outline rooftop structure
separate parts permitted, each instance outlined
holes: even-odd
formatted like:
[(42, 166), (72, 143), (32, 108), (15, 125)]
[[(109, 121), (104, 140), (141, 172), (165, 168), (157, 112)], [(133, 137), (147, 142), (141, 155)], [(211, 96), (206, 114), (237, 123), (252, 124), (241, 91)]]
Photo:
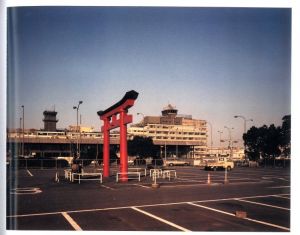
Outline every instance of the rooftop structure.
[(46, 110), (43, 112), (44, 118), (43, 120), (44, 124), (44, 130), (47, 131), (55, 131), (57, 130), (56, 125), (56, 124), (58, 121), (56, 118), (57, 112), (53, 110), (53, 111)]
[(191, 115), (177, 115), (178, 111), (174, 105), (169, 104), (163, 108), (161, 116), (145, 116), (141, 122), (137, 124), (133, 125), (128, 129), (128, 133), (133, 136), (137, 135), (142, 136), (151, 137), (155, 145), (162, 145), (191, 146), (193, 154), (192, 155), (196, 158), (207, 153), (207, 128), (205, 120), (201, 120), (193, 119)]

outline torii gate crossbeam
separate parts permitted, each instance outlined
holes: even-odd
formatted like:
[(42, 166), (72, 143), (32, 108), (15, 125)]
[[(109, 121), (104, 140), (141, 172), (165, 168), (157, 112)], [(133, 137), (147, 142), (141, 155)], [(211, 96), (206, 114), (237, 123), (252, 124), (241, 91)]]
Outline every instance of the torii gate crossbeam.
[(133, 106), (135, 101), (138, 97), (138, 93), (132, 89), (131, 91), (127, 92), (123, 98), (118, 102), (107, 109), (103, 111), (98, 111), (97, 113), (100, 117), (100, 118), (104, 123), (101, 128), (101, 132), (103, 132), (103, 177), (109, 177), (110, 173), (109, 164), (110, 166), (110, 155), (109, 157), (110, 149), (110, 141), (109, 134), (110, 130), (120, 127), (120, 172), (122, 175), (122, 181), (128, 181), (127, 171), (128, 173), (128, 166), (127, 143), (127, 124), (132, 122), (132, 115), (127, 114), (129, 108)]

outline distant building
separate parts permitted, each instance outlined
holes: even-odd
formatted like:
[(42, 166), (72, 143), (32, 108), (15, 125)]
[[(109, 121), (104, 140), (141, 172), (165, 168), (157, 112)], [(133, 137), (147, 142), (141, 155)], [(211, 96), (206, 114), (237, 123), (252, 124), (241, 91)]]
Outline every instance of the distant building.
[(232, 147), (231, 149), (228, 147), (213, 147), (207, 149), (208, 153), (207, 155), (210, 156), (225, 156), (232, 159), (234, 161), (241, 161), (245, 160), (245, 156), (244, 149), (243, 147)]
[(51, 131), (55, 132), (57, 130), (56, 125), (56, 124), (58, 121), (56, 118), (57, 113), (56, 111), (52, 111), (46, 110), (43, 112), (44, 118), (43, 120), (44, 124), (44, 131)]
[(176, 151), (181, 147), (187, 146), (190, 147), (190, 150), (187, 157), (195, 158), (199, 158), (203, 156), (207, 153), (207, 130), (206, 121), (202, 120), (192, 119), (192, 115), (177, 115), (178, 110), (170, 104), (163, 108), (161, 116), (145, 116), (141, 122), (137, 124), (131, 126), (128, 130), (128, 134), (133, 136), (137, 135), (151, 137), (153, 140), (154, 144), (163, 146), (176, 146)]
[(94, 127), (80, 126), (73, 125), (69, 125), (69, 131), (72, 132), (78, 132), (80, 129), (80, 132), (85, 132), (89, 133), (90, 132), (94, 132), (94, 130), (95, 132)]

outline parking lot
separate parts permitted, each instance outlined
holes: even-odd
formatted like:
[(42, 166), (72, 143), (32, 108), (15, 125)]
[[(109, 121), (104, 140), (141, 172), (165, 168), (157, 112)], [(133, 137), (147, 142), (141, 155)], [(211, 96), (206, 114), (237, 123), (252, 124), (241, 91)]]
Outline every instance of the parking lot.
[(237, 168), (227, 173), (227, 181), (225, 181), (225, 171), (205, 171), (199, 168), (186, 166), (188, 167), (173, 167), (177, 174), (177, 178), (166, 179), (158, 178), (159, 188), (153, 188), (149, 172), (146, 177), (142, 177), (140, 182), (136, 180), (120, 183), (116, 183), (114, 175), (101, 183), (97, 181), (84, 181), (79, 184), (71, 182), (63, 177), (63, 170), (59, 170), (59, 183), (54, 181), (56, 169), (23, 169), (16, 172), (17, 178), (8, 177), (7, 204), (7, 229), (30, 230), (66, 230), (129, 231), (252, 231), (259, 232), (263, 231), (282, 232), (290, 231), (290, 173), (288, 168)]

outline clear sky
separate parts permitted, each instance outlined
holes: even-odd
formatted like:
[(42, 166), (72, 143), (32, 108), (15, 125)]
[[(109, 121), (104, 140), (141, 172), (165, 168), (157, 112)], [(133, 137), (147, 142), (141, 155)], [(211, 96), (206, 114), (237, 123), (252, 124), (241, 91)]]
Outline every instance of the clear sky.
[(135, 90), (140, 93), (135, 105), (129, 112), (133, 114), (135, 123), (143, 117), (135, 115), (138, 111), (145, 115), (160, 115), (162, 108), (169, 103), (176, 106), (180, 114), (190, 114), (196, 119), (208, 120), (213, 126), (214, 143), (218, 144), (218, 129), (228, 134), (223, 125), (234, 127), (233, 135), (234, 139), (240, 139), (243, 131), (243, 119), (234, 119), (233, 115), (242, 115), (255, 121), (246, 124), (258, 126), (274, 124), (281, 125), (281, 118), (291, 112), (291, 10), (270, 8), (187, 8), (90, 7), (21, 7), (9, 9), (8, 64), (8, 127), (18, 127), (22, 112), (21, 105), (25, 105), (25, 128), (43, 128), (43, 110), (55, 107), (59, 121), (57, 126), (62, 129), (76, 123), (76, 111), (72, 109), (81, 99), (83, 103), (80, 107), (83, 125), (93, 126), (99, 131), (101, 124), (96, 112), (105, 109), (122, 98), (126, 91)]

